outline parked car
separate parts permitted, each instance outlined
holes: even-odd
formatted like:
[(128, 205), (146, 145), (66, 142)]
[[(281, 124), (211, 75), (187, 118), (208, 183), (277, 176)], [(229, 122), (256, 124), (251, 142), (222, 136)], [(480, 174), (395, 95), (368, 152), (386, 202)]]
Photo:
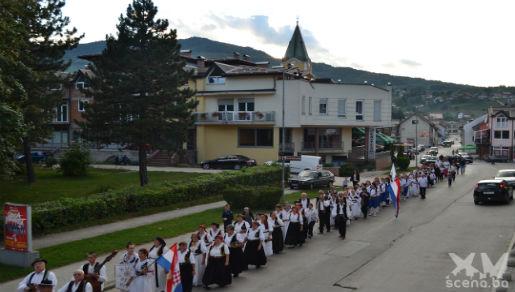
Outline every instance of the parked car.
[(486, 158), (487, 163), (488, 162), (491, 162), (492, 164), (496, 162), (508, 162), (509, 160), (509, 158), (504, 156), (495, 156), (491, 155)]
[(436, 162), (438, 158), (436, 156), (430, 155), (423, 155), (420, 160), (420, 163), (425, 164), (432, 164), (436, 163)]
[[(264, 162), (264, 165), (270, 166), (275, 165), (282, 166), (282, 160), (273, 161), (272, 160)], [(289, 159), (284, 159), (284, 163), (285, 167), (289, 167), (290, 163), (291, 160)]]
[(511, 187), (515, 187), (515, 169), (501, 169), (503, 170), (499, 170), (495, 177), (495, 179), (501, 179), (506, 181)]
[(466, 163), (473, 163), (473, 158), (467, 153), (458, 153), (458, 157), (461, 159), (465, 160)]
[(211, 160), (203, 161), (202, 160), (201, 165), (203, 169), (233, 169), (238, 170), (244, 167), (256, 166), (257, 164), (255, 160), (242, 155), (228, 155)]
[(305, 170), (300, 172), (297, 176), (292, 176), (288, 181), (290, 188), (293, 189), (308, 188), (312, 189), (318, 187), (328, 187), (333, 184), (335, 179), (333, 174), (329, 171), (325, 170)]
[(322, 167), (321, 161), (321, 157), (317, 156), (301, 155), (300, 160), (291, 160), (289, 165), (290, 167), (290, 172), (293, 173), (299, 173), (304, 170), (320, 170)]
[(513, 200), (513, 188), (508, 184), (506, 180), (502, 179), (491, 179), (489, 180), (482, 180), (478, 182), (474, 190), (473, 198), (476, 205), (481, 203), (488, 202), (502, 202), (508, 204)]
[(442, 142), (442, 146), (447, 148), (452, 146), (454, 143), (453, 141), (447, 140)]
[(417, 146), (417, 150), (420, 152), (424, 151), (425, 149), (425, 145), (424, 144), (420, 144)]
[[(48, 158), (48, 154), (46, 152), (40, 151), (33, 151), (31, 152), (32, 162), (37, 163), (43, 162)], [(21, 163), (24, 163), (25, 161), (25, 155), (23, 154), (21, 154), (16, 156), (16, 160)]]

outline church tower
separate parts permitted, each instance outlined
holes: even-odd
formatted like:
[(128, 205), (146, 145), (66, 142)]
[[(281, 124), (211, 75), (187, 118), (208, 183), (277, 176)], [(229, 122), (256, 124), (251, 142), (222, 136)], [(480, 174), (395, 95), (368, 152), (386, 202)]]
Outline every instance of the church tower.
[(289, 42), (285, 55), (282, 60), (282, 64), (284, 68), (288, 68), (288, 64), (292, 64), (301, 71), (303, 76), (309, 79), (313, 78), (311, 61), (308, 55), (306, 47), (297, 21), (295, 29), (291, 39)]

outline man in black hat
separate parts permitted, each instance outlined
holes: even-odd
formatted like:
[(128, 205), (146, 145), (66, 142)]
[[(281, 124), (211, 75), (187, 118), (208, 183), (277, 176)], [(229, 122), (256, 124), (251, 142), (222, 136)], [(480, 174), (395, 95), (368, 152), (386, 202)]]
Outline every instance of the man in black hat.
[(32, 272), (23, 279), (19, 284), (17, 290), (19, 292), (23, 292), (28, 291), (34, 288), (44, 288), (44, 291), (53, 291), (57, 285), (57, 279), (54, 273), (47, 270), (46, 268), (47, 260), (41, 258), (37, 258), (32, 262), (32, 266), (35, 272)]

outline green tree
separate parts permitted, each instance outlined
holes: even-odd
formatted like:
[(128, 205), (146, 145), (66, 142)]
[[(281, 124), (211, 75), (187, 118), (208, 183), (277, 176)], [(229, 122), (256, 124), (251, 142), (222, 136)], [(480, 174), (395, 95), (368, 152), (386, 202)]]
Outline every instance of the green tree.
[(65, 0), (20, 0), (18, 4), (10, 0), (4, 0), (2, 3), (7, 20), (2, 23), (2, 27), (14, 29), (5, 34), (10, 44), (14, 45), (14, 49), (8, 49), (10, 57), (4, 59), (2, 64), (3, 79), (9, 88), (3, 99), (9, 104), (20, 111), (23, 116), (25, 134), (22, 139), (23, 149), (26, 159), (27, 179), (29, 183), (36, 181), (31, 158), (31, 148), (34, 143), (43, 142), (49, 135), (51, 130), (50, 123), (54, 116), (54, 110), (61, 100), (62, 92), (49, 90), (64, 81), (62, 75), (58, 74), (66, 69), (70, 63), (63, 60), (65, 51), (76, 46), (81, 37), (76, 35), (76, 28), (68, 29), (69, 18), (62, 15), (62, 9), (65, 4)]
[(23, 128), (22, 117), (20, 113), (14, 110), (4, 103), (0, 102), (0, 178), (3, 178), (11, 176), (16, 167), (15, 162), (13, 158), (16, 151), (16, 147), (20, 144), (23, 133)]
[(135, 0), (127, 8), (126, 16), (120, 15), (117, 37), (111, 36), (106, 37), (106, 48), (101, 55), (92, 59), (93, 64), (92, 69), (94, 76), (91, 85), (91, 94), (95, 96), (95, 102), (87, 110), (85, 115), (86, 121), (83, 125), (85, 138), (102, 144), (115, 143), (138, 149), (140, 182), (141, 187), (148, 184), (147, 165), (147, 152), (150, 147), (171, 150), (181, 149), (187, 136), (187, 129), (192, 123), (192, 112), (197, 103), (191, 99), (193, 92), (186, 87), (190, 75), (184, 69), (185, 62), (180, 58), (180, 47), (176, 38), (176, 30), (168, 29), (168, 20), (156, 19), (157, 8), (151, 0)]

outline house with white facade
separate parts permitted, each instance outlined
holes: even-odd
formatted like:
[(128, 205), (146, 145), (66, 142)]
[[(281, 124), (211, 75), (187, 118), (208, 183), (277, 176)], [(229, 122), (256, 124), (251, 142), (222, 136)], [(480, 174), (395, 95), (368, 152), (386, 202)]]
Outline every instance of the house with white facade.
[(411, 144), (413, 146), (422, 144), (428, 147), (438, 145), (440, 141), (439, 136), (439, 130), (437, 126), (432, 122), (423, 116), (419, 114), (412, 114), (400, 122), (398, 131), (401, 143)]
[(477, 146), (488, 147), (489, 152), (488, 156), (498, 159), (509, 160), (514, 160), (514, 155), (513, 151), (515, 146), (515, 107), (489, 107), (484, 126), (480, 129), (476, 130), (474, 133), (474, 138)]

